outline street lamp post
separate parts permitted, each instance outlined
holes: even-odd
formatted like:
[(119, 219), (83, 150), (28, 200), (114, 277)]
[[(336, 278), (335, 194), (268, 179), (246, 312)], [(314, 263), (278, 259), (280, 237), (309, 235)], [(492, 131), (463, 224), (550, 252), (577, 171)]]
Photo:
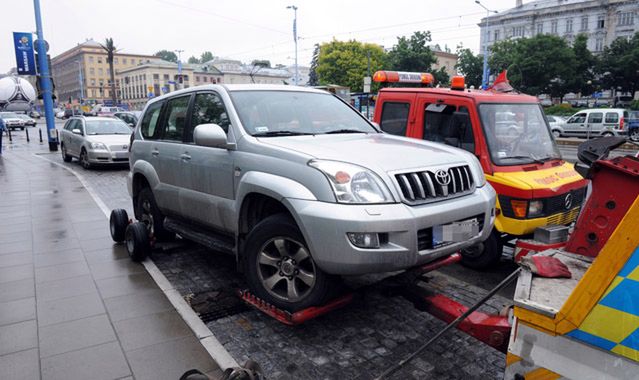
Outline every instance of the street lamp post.
[(489, 23), (489, 19), (490, 13), (499, 13), (494, 10), (490, 10), (482, 4), (479, 0), (475, 0), (475, 3), (482, 7), (482, 8), (486, 10), (486, 39), (484, 45), (483, 69), (482, 80), (482, 88), (485, 89), (488, 87), (489, 74), (488, 61), (488, 44), (490, 37), (490, 31), (488, 27)]
[(287, 6), (287, 9), (292, 9), (294, 10), (294, 14), (293, 33), (295, 45), (295, 77), (294, 82), (297, 87), (299, 79), (298, 64), (298, 51), (297, 24), (297, 11), (298, 7), (294, 5), (290, 5), (292, 6)]
[(40, 68), (39, 77), (42, 93), (44, 106), (48, 140), (50, 151), (58, 151), (58, 142), (56, 134), (55, 123), (53, 112), (52, 87), (51, 80), (51, 76), (49, 71), (45, 41), (43, 35), (42, 20), (39, 0), (34, 0), (34, 9), (36, 25), (36, 31), (38, 39), (36, 48), (38, 53), (39, 64)]
[(84, 99), (84, 92), (83, 81), (82, 70), (81, 61), (79, 60), (75, 62), (79, 63), (78, 64), (78, 70), (79, 70), (78, 74), (80, 89), (80, 104), (82, 104)]
[(178, 68), (178, 80), (176, 86), (178, 89), (182, 89), (183, 87), (181, 82), (183, 82), (182, 76), (182, 72), (181, 53), (185, 51), (183, 50), (174, 50), (178, 55), (178, 63), (177, 61)]

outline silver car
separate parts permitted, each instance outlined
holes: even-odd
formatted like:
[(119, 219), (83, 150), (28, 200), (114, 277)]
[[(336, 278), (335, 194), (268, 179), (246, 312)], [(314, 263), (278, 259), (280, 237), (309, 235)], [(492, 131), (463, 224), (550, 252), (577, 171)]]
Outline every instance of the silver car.
[(18, 129), (25, 130), (25, 122), (17, 113), (13, 112), (0, 112), (0, 118), (2, 118), (5, 124), (5, 128), (13, 130)]
[(87, 169), (94, 165), (123, 164), (128, 164), (131, 133), (130, 127), (120, 119), (108, 117), (90, 117), (76, 116), (67, 120), (60, 134), (60, 144), (62, 156), (65, 162), (70, 162), (73, 158), (77, 158), (82, 166)]
[(156, 239), (170, 238), (175, 233), (213, 248), (235, 255), (253, 293), (270, 303), (288, 310), (297, 310), (322, 303), (332, 292), (337, 276), (397, 271), (433, 261), (487, 239), (494, 221), (495, 190), (487, 183), (477, 158), (466, 151), (441, 144), (384, 134), (355, 110), (328, 92), (291, 86), (241, 85), (205, 85), (178, 91), (149, 101), (135, 130), (132, 144), (128, 185), (137, 219), (145, 222)]

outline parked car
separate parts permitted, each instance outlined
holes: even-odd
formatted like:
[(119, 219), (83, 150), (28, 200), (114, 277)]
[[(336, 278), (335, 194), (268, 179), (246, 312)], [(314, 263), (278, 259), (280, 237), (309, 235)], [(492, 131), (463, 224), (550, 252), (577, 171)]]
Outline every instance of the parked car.
[(38, 111), (33, 110), (29, 112), (29, 116), (34, 119), (38, 119), (42, 116), (41, 115)]
[(29, 127), (27, 126), (35, 127), (36, 123), (36, 121), (32, 118), (29, 116), (25, 114), (17, 114), (18, 117), (24, 121), (25, 126)]
[(62, 117), (63, 119), (67, 119), (73, 116), (83, 116), (83, 112), (82, 111), (78, 109), (69, 108), (64, 110), (64, 114)]
[(628, 131), (628, 135), (631, 140), (637, 142), (639, 142), (639, 111), (629, 111), (628, 120), (627, 119)]
[(606, 136), (625, 136), (627, 133), (627, 129), (624, 124), (624, 120), (628, 119), (628, 112), (623, 109), (588, 109), (578, 112), (569, 118), (563, 126), (556, 126), (551, 130), (555, 136), (563, 136), (588, 138)]
[(120, 107), (109, 107), (101, 106), (103, 107), (95, 108), (91, 111), (94, 113), (98, 116), (112, 116), (117, 112), (126, 112), (126, 110)]
[(0, 112), (0, 116), (3, 120), (7, 129), (15, 130), (16, 129), (25, 130), (25, 122), (17, 113), (13, 112)]
[[(252, 292), (265, 301), (283, 309), (294, 311), (325, 302), (335, 287), (337, 276), (397, 271), (433, 261), (485, 240), (492, 229), (495, 209), (495, 191), (487, 183), (477, 158), (469, 152), (440, 144), (384, 134), (357, 111), (332, 94), (317, 89), (271, 85), (206, 85), (175, 92), (149, 100), (133, 135), (128, 183), (136, 218), (144, 222), (157, 239), (169, 238), (175, 232), (220, 251), (233, 253), (242, 267)], [(407, 192), (421, 194), (419, 199), (407, 199)]]
[(96, 164), (127, 164), (129, 156), (129, 147), (131, 135), (131, 130), (124, 122), (116, 118), (104, 117), (94, 117), (72, 116), (65, 124), (60, 134), (60, 147), (64, 162), (70, 162), (73, 158), (77, 158), (82, 166), (87, 169)]
[(546, 115), (546, 119), (547, 119), (553, 135), (556, 137), (560, 137), (561, 135), (561, 131), (566, 122), (566, 119), (562, 118), (562, 117), (550, 115)]
[(132, 128), (136, 125), (138, 121), (138, 117), (133, 114), (134, 113), (126, 112), (115, 112), (114, 116), (122, 120), (126, 123)]

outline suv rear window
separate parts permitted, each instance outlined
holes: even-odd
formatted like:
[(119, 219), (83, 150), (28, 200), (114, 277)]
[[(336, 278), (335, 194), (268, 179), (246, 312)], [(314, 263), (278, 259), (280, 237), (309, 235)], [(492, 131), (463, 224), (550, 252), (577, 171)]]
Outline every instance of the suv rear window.
[(383, 131), (390, 134), (402, 136), (406, 136), (407, 121), (410, 107), (409, 103), (389, 102), (385, 102), (383, 105), (380, 126)]
[(148, 107), (144, 115), (143, 119), (141, 123), (140, 129), (142, 136), (146, 139), (156, 139), (160, 136), (159, 129), (160, 128), (156, 128), (163, 102), (156, 102)]

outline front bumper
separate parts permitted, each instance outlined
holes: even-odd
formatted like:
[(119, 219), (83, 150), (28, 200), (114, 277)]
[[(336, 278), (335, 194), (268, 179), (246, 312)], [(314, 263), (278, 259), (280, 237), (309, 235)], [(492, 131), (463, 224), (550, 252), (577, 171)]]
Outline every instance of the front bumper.
[[(293, 199), (286, 200), (293, 211), (316, 264), (327, 273), (342, 275), (355, 275), (396, 271), (423, 264), (455, 252), (484, 240), (489, 236), (494, 220), (495, 199), (496, 195), (494, 189), (487, 184), (468, 196), (417, 206), (409, 206), (403, 203), (378, 205), (352, 205)], [(418, 233), (422, 233), (435, 226), (468, 219), (479, 215), (483, 227), (477, 235), (466, 241), (432, 249), (418, 249)], [(388, 241), (376, 249), (366, 249), (355, 247), (346, 236), (350, 232), (367, 232), (388, 234)]]
[(88, 150), (88, 159), (91, 164), (119, 164), (121, 165), (129, 163), (129, 152), (124, 150), (120, 151), (104, 150)]

